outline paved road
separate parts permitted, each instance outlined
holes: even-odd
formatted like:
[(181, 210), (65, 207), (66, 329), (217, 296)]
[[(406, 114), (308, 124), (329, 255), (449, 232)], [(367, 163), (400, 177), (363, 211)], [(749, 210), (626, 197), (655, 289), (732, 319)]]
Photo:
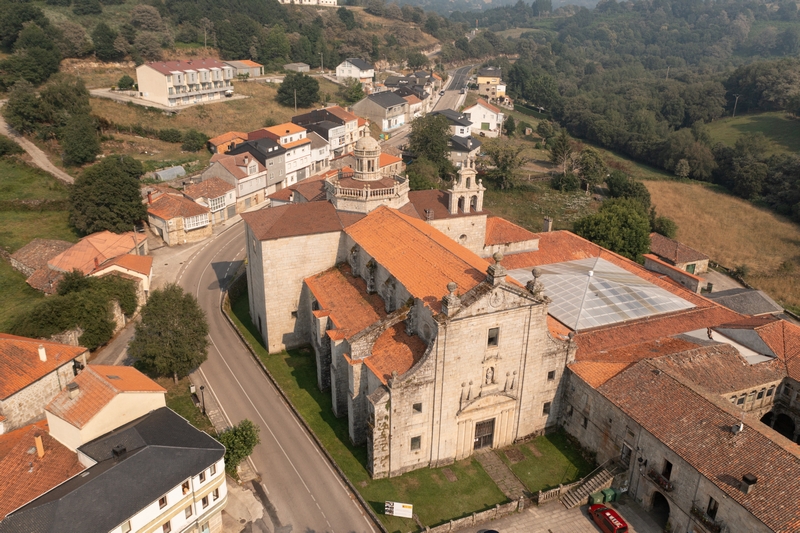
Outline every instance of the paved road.
[[(2, 116), (0, 114), (0, 134), (10, 137), (20, 145), (29, 155), (35, 165), (54, 176), (56, 178), (69, 184), (74, 183), (74, 178), (62, 170), (53, 165), (43, 151), (30, 141), (19, 134), (10, 128)], [(0, 103), (0, 107), (7, 102), (3, 99)]]
[(246, 418), (261, 426), (261, 442), (252, 455), (253, 464), (261, 475), (269, 503), (267, 509), (274, 533), (357, 532), (374, 531), (360, 507), (251, 356), (222, 315), (219, 307), (221, 295), (220, 284), (224, 287), (241, 264), (244, 256), (244, 225), (240, 222), (206, 242), (178, 273), (178, 283), (196, 296), (208, 316), (211, 342), (208, 359), (200, 370), (209, 390), (213, 394), (229, 422), (235, 424)]

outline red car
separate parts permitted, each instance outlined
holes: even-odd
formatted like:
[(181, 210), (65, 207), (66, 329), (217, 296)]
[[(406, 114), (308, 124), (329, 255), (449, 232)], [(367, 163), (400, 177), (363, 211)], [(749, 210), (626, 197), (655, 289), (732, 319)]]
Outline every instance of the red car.
[(589, 507), (589, 515), (603, 533), (628, 533), (628, 528), (627, 524), (617, 512), (601, 504), (594, 504)]

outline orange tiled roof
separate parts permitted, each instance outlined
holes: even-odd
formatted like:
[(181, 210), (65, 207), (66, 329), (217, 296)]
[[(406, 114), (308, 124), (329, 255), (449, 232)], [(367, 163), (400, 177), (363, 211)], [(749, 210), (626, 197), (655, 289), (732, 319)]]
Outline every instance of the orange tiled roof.
[(579, 361), (569, 365), (570, 370), (577, 375), (592, 387), (597, 388), (633, 364), (632, 362), (610, 362), (588, 361)]
[(480, 105), (493, 112), (497, 114), (501, 113), (500, 109), (490, 104), (486, 101), (482, 99), (478, 99), (478, 100), (475, 105)]
[(190, 217), (210, 213), (209, 208), (203, 206), (185, 197), (172, 195), (163, 195), (147, 207), (148, 214), (159, 218), (165, 221), (180, 217)]
[(280, 144), (284, 148), (289, 149), (306, 144), (310, 143), (312, 141), (308, 138), (304, 138), (292, 142)]
[(795, 380), (800, 381), (800, 327), (785, 320), (772, 319), (771, 317), (765, 320), (764, 323), (756, 325), (754, 329), (769, 347), (784, 364), (788, 375)]
[(102, 263), (116, 256), (129, 253), (134, 250), (136, 244), (143, 242), (147, 238), (143, 235), (137, 234), (132, 231), (121, 234), (116, 234), (109, 231), (103, 231), (89, 235), (65, 251), (50, 260), (48, 264), (52, 269), (64, 272), (69, 272), (75, 269), (81, 270), (85, 274), (92, 272), (95, 267), (95, 260)]
[[(746, 425), (743, 431), (734, 436), (729, 428), (741, 421), (741, 411), (720, 398), (700, 393), (683, 384), (668, 372), (656, 372), (656, 366), (650, 361), (641, 361), (606, 382), (597, 389), (600, 393), (714, 484), (730, 498), (743, 507), (773, 531), (784, 533), (797, 532), (800, 528), (800, 482), (800, 452), (795, 444), (781, 444), (785, 439), (766, 427), (758, 427), (756, 421)], [(740, 481), (745, 474), (753, 474), (759, 479), (755, 489), (746, 495), (740, 489)]]
[(661, 235), (657, 233), (650, 233), (650, 248), (651, 252), (673, 263), (683, 263), (704, 260), (709, 260), (708, 256), (680, 242)]
[(409, 191), (409, 203), (414, 205), (413, 206), (420, 217), (424, 217), (426, 210), (431, 210), (434, 216), (434, 220), (467, 216), (486, 216), (489, 212), (485, 210), (478, 212), (469, 207), (467, 212), (462, 211), (452, 214), (449, 212), (448, 195), (445, 191), (436, 190)]
[[(0, 399), (5, 399), (16, 393), (55, 370), (59, 367), (88, 352), (87, 348), (66, 345), (50, 341), (35, 339), (0, 333)], [(39, 345), (45, 347), (46, 361), (40, 361), (38, 350)]]
[(222, 166), (234, 177), (238, 180), (247, 179), (250, 175), (247, 171), (247, 167), (252, 165), (252, 163), (256, 163), (257, 167), (257, 173), (265, 171), (265, 167), (248, 153), (244, 154), (233, 155), (221, 154), (214, 154), (209, 161), (212, 163), (218, 163)]
[(358, 127), (361, 127), (366, 125), (367, 121), (366, 119), (359, 117), (358, 118)]
[(47, 405), (46, 410), (76, 427), (81, 428), (106, 406), (115, 397), (121, 393), (152, 392), (165, 392), (167, 391), (133, 367), (121, 366), (90, 365), (73, 380), (81, 390), (75, 398), (70, 398), (68, 390), (63, 391), (58, 395)]
[(376, 294), (367, 294), (365, 281), (359, 277), (353, 276), (349, 265), (345, 263), (304, 280), (319, 305), (320, 312), (327, 313), (335, 326), (335, 330), (345, 339), (360, 332), (372, 324), (384, 319), (386, 315), (384, 303), (380, 296)]
[(415, 298), (419, 298), (436, 311), (441, 310), (441, 299), (447, 292), (446, 285), (452, 281), (458, 283), (458, 292), (464, 294), (486, 279), (487, 262), (423, 221), (408, 216), (386, 207), (379, 207), (345, 230), (374, 260), (388, 270)]
[(307, 131), (304, 127), (295, 124), (291, 122), (287, 122), (281, 124), (269, 127), (261, 128), (265, 131), (275, 136), (279, 137), (287, 135), (291, 135)]
[(534, 237), (539, 239), (539, 251), (506, 254), (503, 260), (503, 266), (509, 270), (521, 268), (526, 268), (600, 256), (603, 248), (568, 231), (552, 231), (554, 232), (533, 233)]
[[(0, 436), (0, 487), (0, 521), (11, 512), (84, 470), (76, 455), (49, 435), (46, 422), (42, 421)], [(41, 437), (44, 454), (40, 459), (37, 452), (29, 453), (32, 447), (35, 449), (35, 439), (37, 435)]]
[(363, 360), (366, 365), (383, 384), (387, 384), (388, 379), (392, 378), (392, 372), (402, 375), (411, 369), (423, 356), (427, 347), (424, 341), (419, 336), (410, 336), (405, 332), (405, 322), (399, 322), (382, 333), (374, 343), (371, 355)]
[(216, 147), (224, 144), (228, 144), (234, 141), (238, 141), (243, 142), (247, 140), (247, 134), (243, 132), (231, 131), (210, 139), (207, 143)]
[(485, 245), (492, 245), (512, 243), (532, 240), (537, 239), (537, 235), (519, 226), (499, 217), (487, 217)]
[(347, 213), (337, 211), (330, 202), (309, 202), (278, 206), (242, 214), (242, 218), (251, 229), (257, 239), (262, 241), (282, 238), (340, 231), (344, 228), (346, 219), (348, 224), (352, 223), (352, 217), (347, 217)]
[(260, 67), (264, 66), (251, 60), (245, 59), (241, 60), (236, 61), (250, 67)]
[(196, 200), (200, 198), (214, 199), (222, 196), (229, 191), (234, 189), (235, 187), (227, 182), (217, 177), (212, 177), (199, 183), (188, 186), (184, 190), (184, 194), (189, 197)]
[(47, 266), (38, 269), (26, 279), (26, 283), (33, 288), (49, 295), (55, 294), (57, 291), (58, 285), (65, 274), (60, 271), (53, 270)]
[(112, 266), (119, 266), (124, 269), (139, 273), (149, 277), (152, 271), (153, 257), (151, 256), (143, 256), (131, 254), (126, 254), (117, 257), (101, 265), (95, 272), (100, 272)]
[(39, 239), (34, 239), (11, 255), (11, 258), (21, 263), (26, 267), (34, 271), (38, 269), (46, 266), (48, 261), (54, 257), (70, 248), (73, 244), (66, 241), (45, 239)]
[(357, 120), (363, 120), (339, 106), (331, 106), (323, 109), (329, 112), (340, 119), (346, 122)]
[(402, 158), (398, 157), (385, 153), (381, 153), (379, 160), (379, 169), (399, 162), (402, 162)]
[(403, 97), (408, 103), (410, 105), (421, 103), (421, 100), (416, 96), (412, 94), (412, 95), (407, 96)]

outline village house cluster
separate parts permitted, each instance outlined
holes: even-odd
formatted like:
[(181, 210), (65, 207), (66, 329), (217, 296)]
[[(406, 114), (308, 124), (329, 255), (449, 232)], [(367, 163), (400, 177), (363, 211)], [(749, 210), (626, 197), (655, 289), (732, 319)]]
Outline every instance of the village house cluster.
[(50, 341), (0, 334), (0, 366), (3, 370), (0, 391), (0, 533), (29, 533), (33, 531), (106, 531), (113, 533), (189, 531), (200, 533), (219, 533), (223, 530), (221, 512), (227, 500), (223, 446), (165, 406), (166, 390), (131, 366), (87, 366), (87, 349)]
[[(250, 315), (270, 352), (309, 343), (315, 352), (318, 387), (331, 395), (335, 415), (347, 419), (351, 442), (366, 447), (370, 474), (376, 478), (396, 476), (413, 469), (445, 465), (467, 457), (483, 447), (501, 447), (561, 426), (598, 457), (598, 477), (658, 512), (666, 511), (674, 530), (720, 531), (724, 525), (743, 531), (792, 531), (799, 522), (800, 428), (800, 327), (772, 314), (752, 316), (717, 303), (686, 282), (706, 268), (708, 258), (674, 241), (665, 242), (654, 236), (649, 269), (565, 231), (552, 231), (552, 221), (545, 219), (543, 232), (534, 233), (487, 213), (483, 207), (484, 188), (470, 158), (465, 158), (451, 187), (445, 191), (411, 191), (403, 174), (380, 173), (380, 144), (366, 136), (356, 143), (352, 169), (330, 172), (288, 187), (274, 207), (244, 214)], [(464, 127), (454, 115), (452, 127)]]

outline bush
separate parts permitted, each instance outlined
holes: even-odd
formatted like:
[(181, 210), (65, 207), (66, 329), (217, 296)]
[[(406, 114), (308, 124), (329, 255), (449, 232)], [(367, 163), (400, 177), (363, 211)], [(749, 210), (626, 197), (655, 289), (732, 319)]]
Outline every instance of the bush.
[(101, 149), (99, 137), (98, 138), (96, 124), (94, 119), (88, 115), (76, 115), (69, 118), (63, 130), (61, 137), (61, 145), (64, 152), (64, 160), (67, 164), (74, 165), (81, 165), (95, 160), (96, 156), (100, 153)]
[(572, 192), (578, 190), (580, 187), (580, 179), (575, 174), (569, 173), (564, 174), (556, 174), (551, 179), (551, 188), (565, 192)]
[(247, 457), (251, 454), (256, 445), (260, 442), (259, 433), (261, 429), (248, 419), (244, 419), (237, 425), (219, 434), (218, 439), (226, 448), (225, 459), (226, 471), (235, 478), (238, 465)]
[(136, 81), (131, 77), (127, 75), (123, 75), (119, 80), (117, 84), (118, 88), (122, 90), (129, 90), (133, 88)]
[(203, 133), (193, 129), (189, 129), (183, 136), (182, 150), (192, 152), (198, 151), (204, 148), (209, 138), (208, 136)]
[(173, 143), (179, 143), (183, 142), (183, 134), (179, 130), (171, 128), (158, 130), (157, 137), (161, 141)]
[(633, 260), (642, 261), (642, 255), (648, 252), (650, 244), (650, 223), (646, 211), (642, 210), (640, 202), (630, 199), (612, 199), (604, 202), (597, 213), (584, 217), (576, 221), (574, 225), (574, 230), (576, 234), (610, 250)]
[(9, 138), (4, 136), (0, 136), (0, 156), (10, 155), (23, 153), (24, 151), (16, 142)]
[(654, 219), (652, 226), (653, 231), (662, 235), (669, 238), (674, 238), (677, 232), (677, 224), (671, 219), (665, 216), (659, 216)]

